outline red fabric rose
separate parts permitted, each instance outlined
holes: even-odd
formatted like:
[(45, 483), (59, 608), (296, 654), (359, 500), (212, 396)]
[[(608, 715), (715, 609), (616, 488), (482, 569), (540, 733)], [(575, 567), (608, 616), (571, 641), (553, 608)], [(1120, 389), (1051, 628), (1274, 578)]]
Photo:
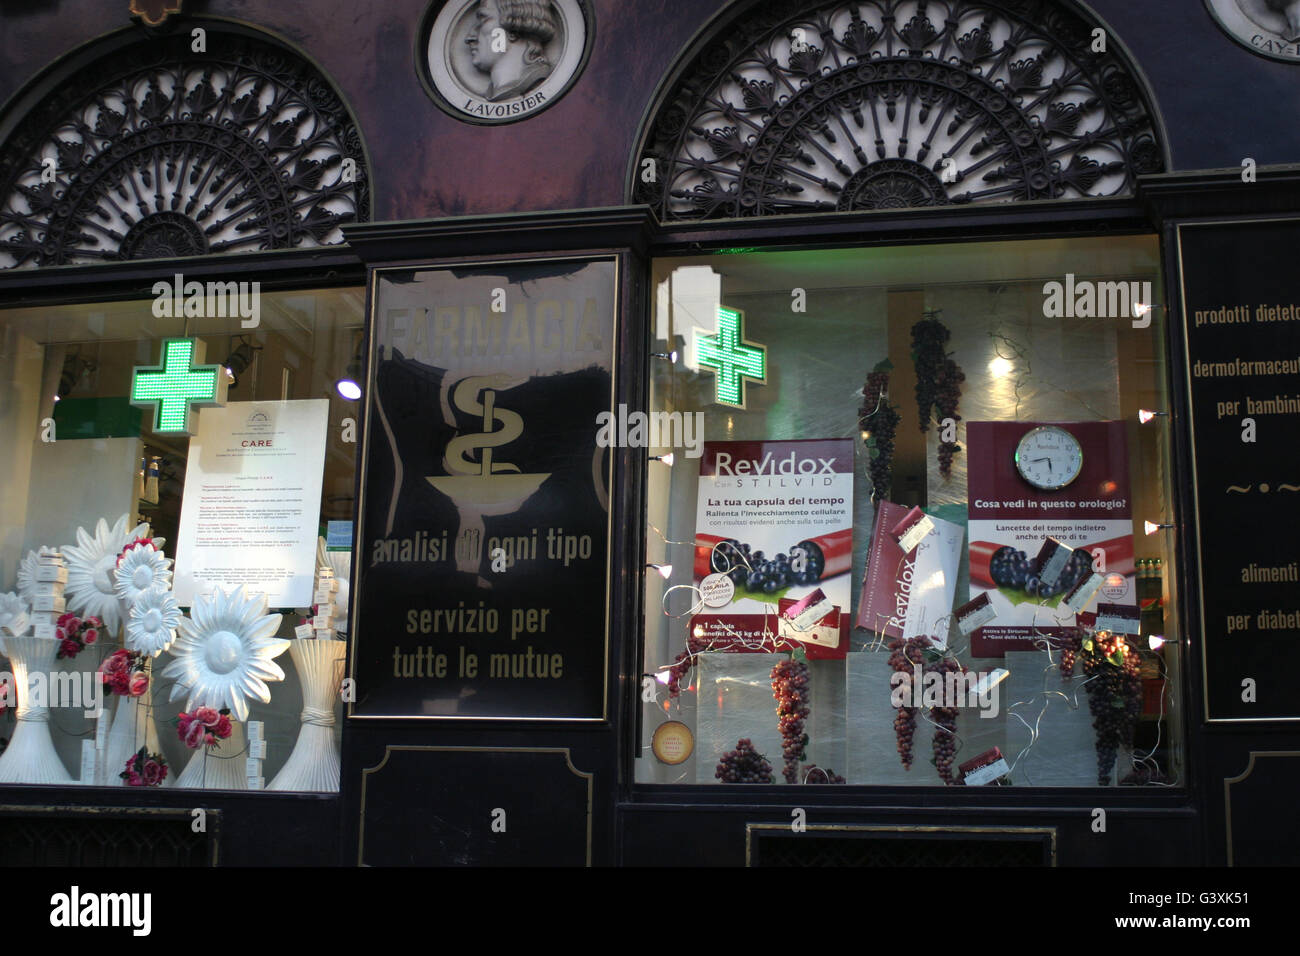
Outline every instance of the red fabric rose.
[(111, 676), (111, 688), (114, 693), (120, 696), (125, 696), (129, 695), (130, 688), (129, 683), (130, 678), (128, 672), (119, 672)]
[(204, 741), (207, 746), (216, 746), (218, 742), (216, 737), (211, 733), (206, 733), (204, 736)]
[(219, 720), (212, 732), (220, 739), (226, 739), (230, 737), (232, 730), (231, 722), (228, 716), (221, 714)]
[(93, 644), (97, 640), (98, 634), (97, 630), (92, 627), (85, 630), (81, 637), (84, 644), (88, 645)]
[(105, 682), (108, 682), (111, 677), (116, 674), (126, 672), (129, 665), (129, 656), (127, 650), (118, 650), (105, 659), (101, 667), (101, 671), (105, 676)]
[(197, 749), (203, 742), (205, 728), (201, 721), (196, 720), (192, 720), (185, 734), (184, 739), (186, 745), (192, 749)]
[(81, 651), (81, 645), (73, 639), (64, 639), (61, 643), (61, 656), (68, 657), (74, 657)]
[(179, 739), (185, 741), (189, 727), (192, 721), (190, 716), (182, 712), (178, 715), (177, 730)]
[(163, 778), (163, 767), (156, 761), (151, 759), (146, 761), (143, 768), (142, 775), (145, 786), (154, 786), (160, 783)]
[(214, 727), (218, 723), (220, 716), (219, 712), (214, 708), (206, 706), (202, 706), (195, 709), (192, 715), (194, 719), (199, 721), (207, 727)]
[(95, 616), (91, 616), (86, 618), (84, 623), (95, 628), (103, 628), (104, 624), (102, 620)]
[(137, 671), (130, 676), (128, 684), (128, 692), (129, 696), (137, 697), (141, 696), (147, 691), (149, 684), (149, 676), (145, 672)]
[(69, 623), (77, 620), (75, 614), (70, 612), (62, 614), (57, 620), (56, 623), (59, 628), (68, 628)]

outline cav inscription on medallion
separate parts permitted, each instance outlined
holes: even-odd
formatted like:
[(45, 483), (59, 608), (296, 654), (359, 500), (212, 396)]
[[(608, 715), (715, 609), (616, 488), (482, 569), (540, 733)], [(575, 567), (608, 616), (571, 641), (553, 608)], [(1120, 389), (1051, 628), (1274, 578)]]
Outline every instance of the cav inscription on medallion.
[(1220, 27), (1235, 40), (1260, 55), (1290, 62), (1300, 62), (1300, 0), (1205, 0), (1206, 6)]
[(593, 21), (588, 0), (434, 0), (425, 15), (417, 39), (417, 59), (425, 88), (443, 110), (464, 121), (483, 124), (499, 124), (525, 119), (550, 106), (566, 92), (584, 67), (590, 53)]

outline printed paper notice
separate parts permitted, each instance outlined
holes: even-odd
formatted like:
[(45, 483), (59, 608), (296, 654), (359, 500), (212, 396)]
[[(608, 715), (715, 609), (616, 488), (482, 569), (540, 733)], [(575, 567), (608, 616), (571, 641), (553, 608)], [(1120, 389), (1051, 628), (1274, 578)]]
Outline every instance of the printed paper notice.
[(243, 585), (246, 591), (266, 593), (269, 608), (308, 607), (312, 602), (329, 406), (328, 399), (296, 401), (237, 403), (202, 411), (197, 437), (191, 438), (176, 556), (174, 591), (179, 605), (189, 608), (196, 596)]

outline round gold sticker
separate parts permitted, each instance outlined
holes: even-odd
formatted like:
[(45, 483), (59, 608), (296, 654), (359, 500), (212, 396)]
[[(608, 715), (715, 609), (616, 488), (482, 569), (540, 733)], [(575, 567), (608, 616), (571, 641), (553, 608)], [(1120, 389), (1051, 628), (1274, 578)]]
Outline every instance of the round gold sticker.
[(652, 751), (657, 759), (664, 764), (673, 765), (681, 764), (688, 759), (693, 751), (694, 740), (691, 730), (684, 724), (678, 721), (668, 721), (661, 725), (655, 732), (652, 738)]

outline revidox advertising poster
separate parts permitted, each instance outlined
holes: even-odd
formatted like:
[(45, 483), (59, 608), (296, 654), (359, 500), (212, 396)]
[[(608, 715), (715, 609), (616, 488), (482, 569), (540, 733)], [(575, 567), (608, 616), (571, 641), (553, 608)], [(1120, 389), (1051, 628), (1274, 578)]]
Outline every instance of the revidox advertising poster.
[(968, 423), (970, 599), (987, 593), (995, 618), (971, 634), (971, 653), (977, 657), (1000, 657), (1007, 651), (1033, 650), (1037, 639), (1060, 637), (1075, 626), (1077, 613), (1111, 615), (1106, 621), (1117, 629), (1137, 620), (1134, 549), (1125, 423), (1115, 420), (1065, 423), (977, 422)]
[(691, 621), (693, 636), (707, 640), (713, 649), (769, 651), (802, 646), (811, 659), (845, 656), (850, 625), (852, 534), (853, 442), (847, 439), (705, 442), (699, 478), (694, 576), (704, 607)]
[(373, 370), (365, 437), (365, 489), (357, 553), (359, 589), (353, 652), (357, 717), (602, 719), (606, 711), (610, 449), (597, 444), (597, 416), (611, 411), (617, 262), (585, 259), (420, 270), (386, 269), (377, 278)]

